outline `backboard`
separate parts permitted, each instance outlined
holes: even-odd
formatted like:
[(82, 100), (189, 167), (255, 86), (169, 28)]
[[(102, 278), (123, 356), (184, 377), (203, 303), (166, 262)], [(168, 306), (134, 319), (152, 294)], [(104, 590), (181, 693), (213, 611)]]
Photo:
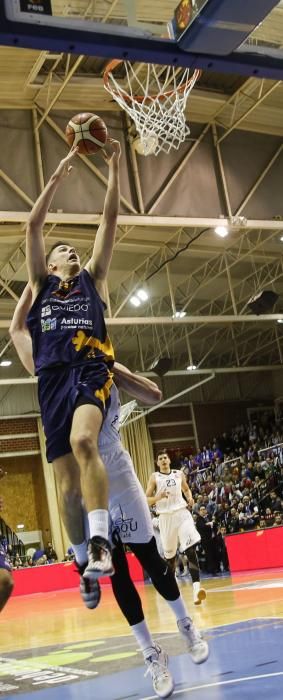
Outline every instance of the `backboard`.
[(173, 65), (224, 72), (236, 72), (241, 74), (281, 79), (283, 75), (283, 52), (280, 44), (273, 46), (264, 43), (249, 41), (254, 31), (275, 7), (282, 4), (276, 0), (178, 0), (155, 0), (149, 3), (142, 0), (71, 0), (67, 3), (60, 0), (2, 0), (0, 7), (0, 44), (13, 45), (97, 56), (111, 59), (115, 58), (169, 65)]

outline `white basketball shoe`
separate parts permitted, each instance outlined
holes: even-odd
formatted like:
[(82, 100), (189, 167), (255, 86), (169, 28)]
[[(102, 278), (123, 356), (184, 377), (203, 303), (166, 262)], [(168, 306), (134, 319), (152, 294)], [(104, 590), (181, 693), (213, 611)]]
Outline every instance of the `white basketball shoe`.
[(174, 687), (174, 682), (168, 667), (168, 655), (157, 644), (144, 650), (143, 654), (147, 669), (145, 676), (149, 674), (151, 675), (153, 688), (157, 696), (161, 698), (167, 698), (173, 693)]
[(200, 664), (206, 661), (209, 655), (209, 648), (207, 643), (202, 637), (200, 633), (196, 628), (191, 618), (187, 617), (182, 620), (179, 620), (177, 623), (179, 631), (186, 641), (189, 653), (192, 659), (195, 664)]

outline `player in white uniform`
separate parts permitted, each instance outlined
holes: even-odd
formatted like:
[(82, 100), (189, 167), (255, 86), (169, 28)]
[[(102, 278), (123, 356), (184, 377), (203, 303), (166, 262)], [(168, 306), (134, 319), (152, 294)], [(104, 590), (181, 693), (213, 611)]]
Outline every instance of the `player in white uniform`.
[(183, 472), (176, 470), (171, 470), (171, 463), (167, 450), (162, 450), (157, 457), (157, 464), (159, 471), (152, 474), (149, 480), (146, 492), (147, 499), (149, 506), (155, 505), (156, 512), (159, 516), (159, 522), (160, 536), (165, 558), (174, 572), (177, 549), (187, 556), (189, 569), (193, 583), (193, 595), (195, 605), (199, 605), (206, 597), (206, 590), (200, 586), (200, 573), (198, 561), (194, 546), (201, 540), (188, 506), (193, 506), (194, 502)]
[[(179, 631), (186, 641), (189, 652), (194, 663), (202, 663), (207, 659), (209, 652), (207, 642), (203, 640), (190, 618), (171, 570), (158, 553), (146, 499), (137, 477), (129, 453), (123, 448), (119, 435), (119, 414), (120, 406), (118, 390), (114, 384), (111, 390), (111, 407), (103, 424), (99, 438), (100, 453), (105, 462), (109, 480), (109, 512), (111, 520), (110, 524), (113, 546), (113, 561), (115, 572), (111, 579), (114, 594), (120, 608), (127, 620), (143, 653), (153, 684), (154, 690), (159, 697), (167, 697), (173, 693), (174, 683), (167, 666), (168, 660), (167, 654), (153, 641), (145, 620), (139, 595), (131, 579), (123, 544), (128, 544), (142, 565), (147, 571), (155, 587), (167, 601), (176, 618)], [(160, 399), (160, 392), (157, 386), (149, 380), (134, 374), (115, 362), (115, 379), (124, 390), (131, 391), (132, 395), (146, 403), (157, 403)], [(26, 293), (16, 308), (10, 331), (14, 343), (21, 360), (29, 372), (33, 373), (33, 366), (30, 340), (24, 324), (25, 314), (28, 306)], [(94, 609), (98, 604), (100, 599), (100, 587), (98, 581), (88, 581), (82, 576), (87, 560), (87, 542), (80, 545), (72, 545), (81, 577), (81, 593), (87, 607)]]

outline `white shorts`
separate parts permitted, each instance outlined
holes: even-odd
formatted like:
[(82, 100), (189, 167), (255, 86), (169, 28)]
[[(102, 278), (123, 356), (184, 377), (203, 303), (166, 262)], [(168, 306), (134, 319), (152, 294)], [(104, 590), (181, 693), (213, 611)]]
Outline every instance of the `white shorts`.
[(153, 527), (148, 505), (144, 492), (134, 470), (132, 461), (128, 452), (118, 442), (112, 446), (111, 450), (100, 450), (101, 457), (105, 465), (109, 480), (109, 512), (111, 521), (110, 526), (110, 533), (117, 530), (123, 543), (127, 544), (136, 543), (145, 543), (151, 540), (154, 535)]
[(161, 541), (163, 546), (165, 558), (170, 559), (174, 557), (178, 548), (179, 548), (181, 553), (201, 540), (201, 538), (195, 526), (193, 518), (190, 512), (187, 508), (182, 508), (182, 509), (168, 513), (161, 513), (159, 516), (159, 522)]

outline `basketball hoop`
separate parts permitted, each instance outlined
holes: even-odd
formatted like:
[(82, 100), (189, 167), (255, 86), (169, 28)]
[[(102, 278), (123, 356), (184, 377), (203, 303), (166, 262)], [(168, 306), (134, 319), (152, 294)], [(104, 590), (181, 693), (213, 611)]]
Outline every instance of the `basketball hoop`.
[[(136, 64), (136, 69), (129, 61), (113, 60), (106, 66), (104, 74), (104, 87), (111, 94), (113, 98), (129, 115), (135, 124), (137, 132), (137, 136), (133, 143), (138, 153), (145, 155), (158, 155), (161, 151), (168, 153), (173, 148), (177, 150), (189, 135), (191, 131), (186, 123), (185, 112), (186, 102), (191, 91), (202, 71), (196, 69), (191, 76), (189, 70), (172, 66), (159, 66), (152, 64)], [(115, 68), (124, 65), (125, 75), (122, 86), (121, 80), (114, 75)], [(142, 77), (139, 76), (142, 70)]]
[(137, 408), (137, 403), (136, 399), (131, 401), (125, 404), (120, 407), (119, 426), (119, 427), (123, 427), (126, 423), (129, 417)]

